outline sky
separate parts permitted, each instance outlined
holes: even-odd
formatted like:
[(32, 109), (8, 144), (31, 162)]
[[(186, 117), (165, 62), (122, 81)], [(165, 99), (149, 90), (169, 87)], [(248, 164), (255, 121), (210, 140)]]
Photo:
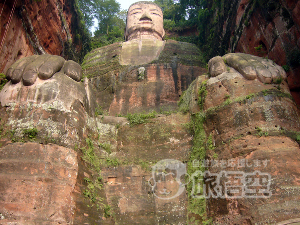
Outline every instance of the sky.
[[(122, 9), (128, 10), (129, 6), (134, 3), (142, 0), (117, 0), (118, 4), (119, 2), (121, 6), (121, 10)], [(151, 1), (153, 0), (148, 0)]]

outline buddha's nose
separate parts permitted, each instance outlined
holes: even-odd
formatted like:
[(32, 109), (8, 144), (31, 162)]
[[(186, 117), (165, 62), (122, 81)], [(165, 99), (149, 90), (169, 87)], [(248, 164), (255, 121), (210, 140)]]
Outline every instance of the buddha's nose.
[(152, 23), (152, 20), (150, 16), (151, 15), (149, 15), (146, 13), (145, 13), (141, 16), (140, 21), (151, 21)]

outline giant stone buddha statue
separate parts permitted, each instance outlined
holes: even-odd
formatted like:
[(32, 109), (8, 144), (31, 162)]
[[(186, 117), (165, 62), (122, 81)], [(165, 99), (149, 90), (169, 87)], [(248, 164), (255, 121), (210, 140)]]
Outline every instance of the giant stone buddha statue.
[[(169, 126), (151, 140), (157, 130), (150, 126), (156, 123), (135, 128), (128, 127), (126, 119), (122, 120), (115, 116), (130, 113), (148, 111), (178, 110), (177, 101), (181, 98), (179, 108), (194, 115), (206, 115), (203, 125), (205, 136), (210, 137), (213, 148), (208, 148), (205, 159), (234, 160), (246, 159), (250, 161), (266, 159), (269, 164), (243, 168), (233, 167), (229, 169), (251, 173), (256, 169), (271, 175), (273, 180), (270, 189), (273, 195), (269, 198), (216, 198), (208, 198), (207, 203), (207, 214), (220, 224), (244, 224), (267, 223), (268, 217), (275, 216), (271, 223), (295, 219), (299, 210), (300, 195), (291, 198), (284, 190), (299, 191), (298, 176), (300, 172), (295, 166), (300, 164), (299, 145), (291, 138), (300, 128), (298, 108), (290, 97), (284, 70), (273, 61), (241, 53), (230, 53), (222, 57), (218, 56), (209, 61), (207, 74), (199, 49), (193, 44), (168, 40), (164, 40), (163, 13), (159, 6), (151, 2), (141, 2), (133, 3), (128, 10), (125, 37), (125, 41), (93, 50), (86, 56), (81, 66), (72, 60), (66, 61), (60, 56), (46, 55), (36, 55), (20, 59), (11, 66), (6, 74), (9, 81), (0, 93), (1, 106), (5, 106), (7, 123), (15, 135), (23, 135), (25, 130), (34, 127), (38, 129), (40, 143), (11, 143), (9, 139), (2, 141), (4, 145), (0, 150), (0, 163), (8, 159), (16, 165), (14, 170), (6, 169), (12, 176), (4, 181), (8, 184), (0, 186), (0, 196), (6, 197), (0, 205), (0, 212), (10, 219), (6, 222), (24, 221), (39, 222), (48, 220), (53, 223), (72, 224), (75, 216), (81, 224), (109, 224), (110, 222), (99, 215), (97, 221), (82, 204), (83, 179), (90, 180), (88, 168), (82, 165), (80, 153), (74, 150), (78, 145), (83, 146), (88, 139), (98, 146), (98, 154), (104, 157), (112, 155), (123, 158), (153, 161), (170, 158), (185, 162), (189, 160), (192, 136), (183, 127), (187, 117), (173, 113), (171, 119), (159, 115), (156, 122), (159, 127)], [(103, 168), (102, 175), (104, 182), (105, 200), (115, 213), (115, 220), (124, 224), (142, 223), (155, 224), (185, 224), (187, 216), (195, 215), (187, 210), (188, 198), (182, 185), (180, 195), (166, 201), (155, 198), (145, 186), (151, 173), (141, 170), (140, 166), (121, 166)], [(14, 195), (27, 202), (32, 208), (23, 208), (16, 203), (13, 208), (11, 201), (15, 201)], [(34, 187), (40, 187), (40, 196), (37, 191), (29, 192), (27, 198), (22, 188), (27, 183)], [(103, 142), (110, 142), (113, 151), (110, 155), (99, 147)], [(96, 116), (94, 111), (100, 107), (109, 115)], [(171, 179), (167, 187), (174, 191), (177, 187)], [(221, 167), (207, 168), (213, 173), (220, 173)], [(129, 136), (133, 134), (139, 137), (147, 132), (149, 136), (140, 138)], [(26, 173), (26, 180), (16, 175)], [(177, 129), (170, 130), (173, 125)], [(172, 193), (167, 190), (164, 194)]]

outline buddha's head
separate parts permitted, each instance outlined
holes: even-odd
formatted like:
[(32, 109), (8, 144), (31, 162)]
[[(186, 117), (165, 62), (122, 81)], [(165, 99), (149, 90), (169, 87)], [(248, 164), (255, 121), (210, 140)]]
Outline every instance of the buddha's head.
[(165, 32), (163, 28), (163, 14), (161, 8), (156, 4), (152, 2), (141, 1), (133, 4), (129, 7), (127, 15), (127, 21), (126, 26), (125, 37), (126, 41), (136, 39), (153, 39), (162, 40), (163, 36), (164, 36)]

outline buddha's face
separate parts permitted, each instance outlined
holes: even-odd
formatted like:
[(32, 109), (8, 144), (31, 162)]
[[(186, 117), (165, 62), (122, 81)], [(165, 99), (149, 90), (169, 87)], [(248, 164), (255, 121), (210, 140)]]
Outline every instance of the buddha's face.
[(156, 39), (161, 40), (165, 33), (163, 27), (163, 14), (161, 9), (157, 5), (149, 3), (145, 3), (141, 2), (142, 3), (137, 3), (131, 6), (128, 11), (127, 17), (126, 32), (125, 31), (126, 40), (130, 40), (142, 38), (143, 39)]

